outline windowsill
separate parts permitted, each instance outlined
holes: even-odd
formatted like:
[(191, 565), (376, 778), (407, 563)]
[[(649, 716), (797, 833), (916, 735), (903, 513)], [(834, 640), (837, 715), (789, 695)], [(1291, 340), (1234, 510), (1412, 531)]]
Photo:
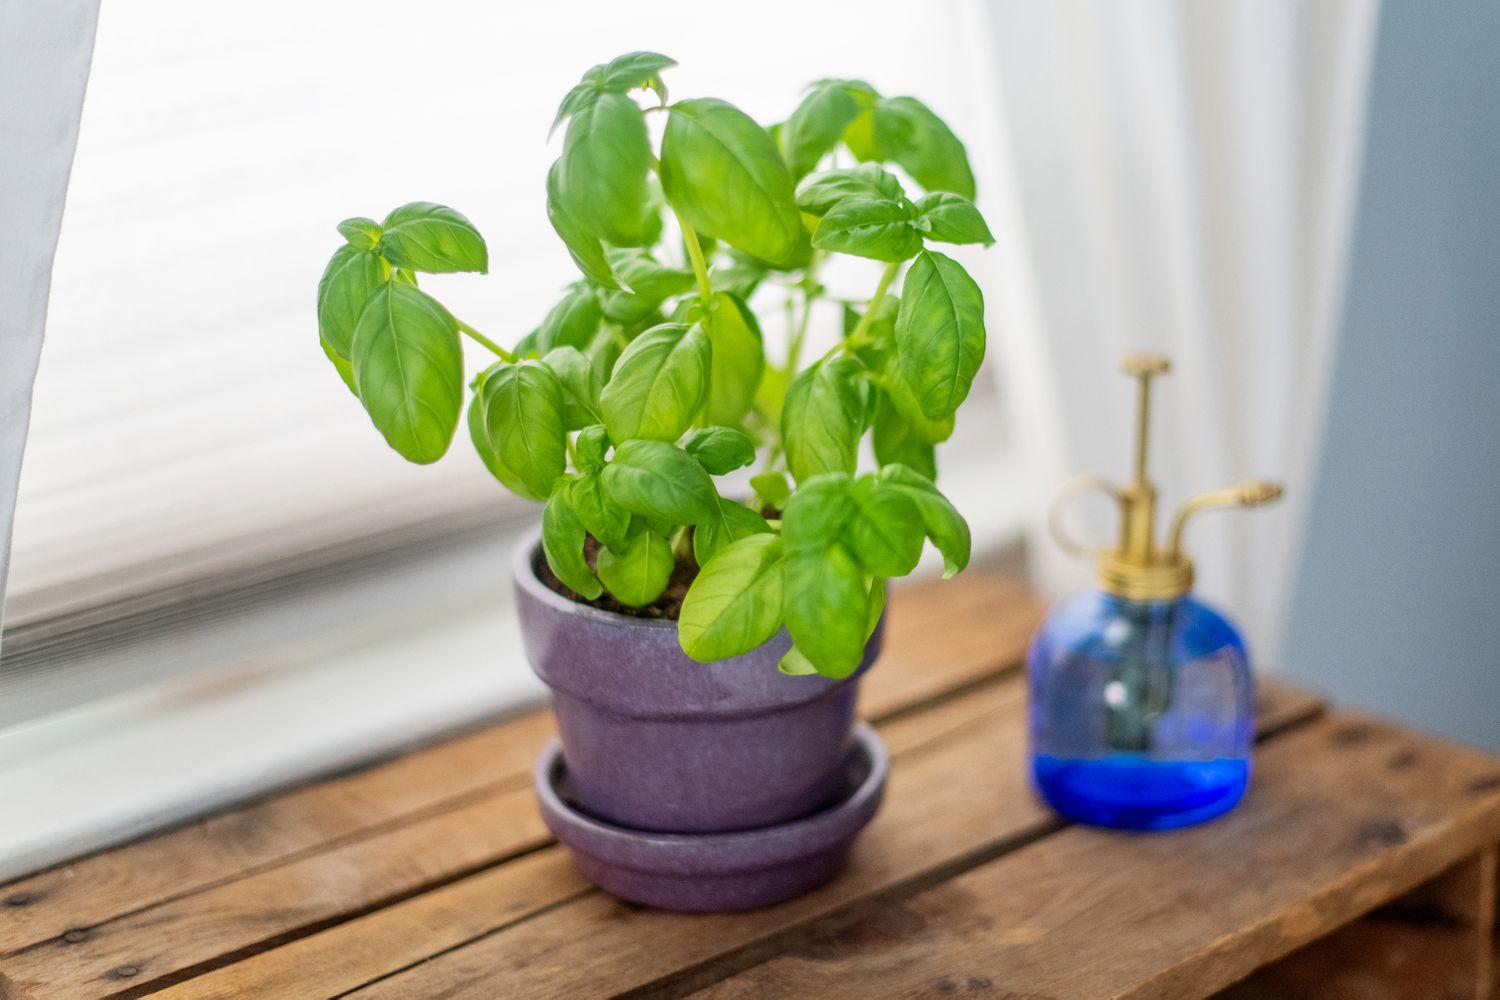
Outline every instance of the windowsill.
[(213, 678), (183, 678), (94, 704), (0, 734), (0, 778), (0, 798), (13, 821), (0, 826), (0, 880), (314, 776), (350, 767), (429, 737), (545, 697), (545, 689), (526, 666), (508, 592), (504, 598), (469, 607), (401, 635), (358, 641), (308, 643), (277, 656), (275, 664), (215, 672)]
[[(526, 666), (508, 584), (419, 621), (390, 620), (384, 630), (349, 629), (254, 656), (208, 674), (181, 677), (0, 732), (0, 799), (11, 822), (0, 824), (0, 880), (8, 879), (286, 785), (357, 765), (436, 735), (545, 698), (545, 689)], [(945, 492), (971, 517), (976, 558), (999, 550), (1020, 536), (1023, 514), (1014, 466), (1006, 462), (967, 462), (944, 476)], [(918, 575), (939, 572), (940, 561), (929, 549)], [(494, 566), (485, 576), (499, 578), (504, 573)]]

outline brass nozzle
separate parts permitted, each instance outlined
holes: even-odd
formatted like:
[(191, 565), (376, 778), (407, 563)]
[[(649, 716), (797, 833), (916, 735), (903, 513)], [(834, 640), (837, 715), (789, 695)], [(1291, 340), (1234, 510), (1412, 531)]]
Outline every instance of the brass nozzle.
[[(1100, 490), (1115, 499), (1121, 508), (1121, 534), (1118, 548), (1096, 552), (1100, 584), (1106, 591), (1131, 600), (1171, 600), (1189, 591), (1193, 576), (1192, 562), (1182, 550), (1182, 536), (1188, 520), (1196, 513), (1209, 509), (1233, 506), (1253, 507), (1273, 502), (1283, 495), (1281, 484), (1263, 480), (1251, 480), (1233, 487), (1201, 494), (1188, 500), (1175, 514), (1164, 546), (1158, 546), (1155, 534), (1157, 490), (1148, 477), (1149, 439), (1152, 379), (1170, 371), (1170, 362), (1165, 356), (1138, 352), (1124, 357), (1121, 370), (1139, 381), (1136, 417), (1133, 477), (1130, 483), (1120, 487), (1094, 477), (1085, 478), (1058, 499), (1058, 503), (1086, 489)], [(1065, 537), (1053, 511), (1053, 531), (1067, 550), (1081, 552), (1083, 548)]]

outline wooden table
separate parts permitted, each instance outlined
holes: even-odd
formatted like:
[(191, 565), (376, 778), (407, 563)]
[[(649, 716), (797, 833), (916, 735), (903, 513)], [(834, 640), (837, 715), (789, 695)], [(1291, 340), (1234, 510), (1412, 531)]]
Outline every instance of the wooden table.
[(1064, 824), (1031, 797), (1023, 773), (1025, 684), (1018, 664), (1039, 610), (1018, 586), (973, 574), (945, 584), (897, 592), (887, 653), (865, 683), (861, 710), (877, 724), (895, 757), (888, 797), (842, 878), (799, 900), (770, 910), (723, 916), (682, 916), (621, 904), (585, 883), (544, 829), (532, 800), (527, 767), (554, 727), (546, 709), (534, 710), (329, 780), (311, 784), (0, 887), (0, 994), (32, 998), (160, 995), (164, 997), (579, 998), (600, 995), (744, 997), (1198, 997), (1228, 988), (1230, 997), (1488, 997), (1491, 971), (1500, 811), (1500, 760), (1360, 714), (1327, 710), (1317, 698), (1278, 681), (1263, 684), (1257, 708), (1262, 743), (1247, 804), (1220, 821), (1170, 835), (1113, 833)]

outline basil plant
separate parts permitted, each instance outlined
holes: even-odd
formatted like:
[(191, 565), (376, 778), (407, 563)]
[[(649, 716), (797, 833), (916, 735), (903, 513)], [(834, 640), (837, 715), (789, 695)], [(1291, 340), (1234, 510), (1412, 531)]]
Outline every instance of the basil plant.
[[(554, 128), (566, 125), (561, 154), (547, 176), (547, 212), (581, 274), (536, 328), (508, 350), (457, 317), (419, 286), (419, 274), (487, 271), (486, 242), (463, 214), (422, 201), (397, 208), (382, 220), (350, 218), (318, 288), (321, 347), (392, 448), (414, 463), (433, 463), (447, 451), (466, 406), (462, 335), (475, 340), (498, 359), (469, 380), (465, 423), (479, 457), (501, 485), (522, 497), (543, 502), (543, 550), (555, 577), (587, 601), (608, 593), (628, 607), (659, 600), (680, 557), (700, 566), (679, 611), (680, 642), (688, 656), (709, 662), (749, 651), (786, 626), (795, 644), (780, 665), (784, 673), (846, 676), (856, 669), (884, 602), (886, 579), (911, 573), (926, 539), (942, 553), (949, 576), (969, 559), (969, 527), (935, 485), (934, 445), (948, 438), (986, 350), (981, 291), (965, 269), (935, 246), (993, 242), (973, 199), (974, 184), (964, 147), (940, 118), (912, 97), (885, 97), (860, 80), (815, 82), (787, 121), (766, 128), (726, 101), (704, 97), (669, 103), (661, 75), (674, 61), (642, 51), (593, 67), (563, 99)], [(885, 265), (867, 300), (844, 303), (842, 339), (809, 364), (802, 351), (814, 302), (825, 295), (818, 271), (833, 253), (872, 259)], [(785, 362), (769, 361), (751, 295), (790, 317)], [(758, 465), (740, 492), (723, 496), (715, 478)], [(877, 470), (856, 471), (865, 435), (871, 435)], [(664, 116), (659, 147), (654, 150), (647, 115)], [(631, 92), (655, 92), (647, 108)]]

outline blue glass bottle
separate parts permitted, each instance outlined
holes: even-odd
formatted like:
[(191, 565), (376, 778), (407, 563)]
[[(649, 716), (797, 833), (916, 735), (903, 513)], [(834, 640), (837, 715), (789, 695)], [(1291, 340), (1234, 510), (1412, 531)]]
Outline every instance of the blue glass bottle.
[(1076, 595), (1057, 608), (1036, 635), (1028, 655), (1032, 776), (1037, 791), (1064, 817), (1094, 825), (1135, 829), (1167, 829), (1203, 821), (1227, 811), (1241, 799), (1248, 785), (1252, 737), (1252, 678), (1241, 637), (1218, 613), (1188, 595), (1165, 601), (1132, 601), (1095, 589)]
[[(1191, 596), (1192, 564), (1181, 547), (1187, 520), (1198, 511), (1225, 506), (1256, 506), (1280, 497), (1280, 486), (1256, 481), (1194, 497), (1177, 512), (1164, 545), (1155, 541), (1155, 488), (1146, 476), (1151, 378), (1167, 371), (1166, 358), (1137, 354), (1126, 359), (1125, 370), (1140, 381), (1134, 480), (1123, 487), (1088, 477), (1079, 486), (1104, 491), (1121, 505), (1122, 539), (1116, 548), (1089, 553), (1098, 560), (1100, 588), (1076, 595), (1055, 608), (1034, 636), (1028, 655), (1031, 768), (1034, 788), (1053, 808), (1069, 819), (1100, 826), (1144, 830), (1170, 829), (1204, 821), (1230, 810), (1245, 795), (1250, 777), (1253, 734), (1253, 681), (1243, 639), (1218, 612)], [(1054, 533), (1065, 548), (1081, 553), (1083, 548), (1069, 541), (1054, 519)]]

